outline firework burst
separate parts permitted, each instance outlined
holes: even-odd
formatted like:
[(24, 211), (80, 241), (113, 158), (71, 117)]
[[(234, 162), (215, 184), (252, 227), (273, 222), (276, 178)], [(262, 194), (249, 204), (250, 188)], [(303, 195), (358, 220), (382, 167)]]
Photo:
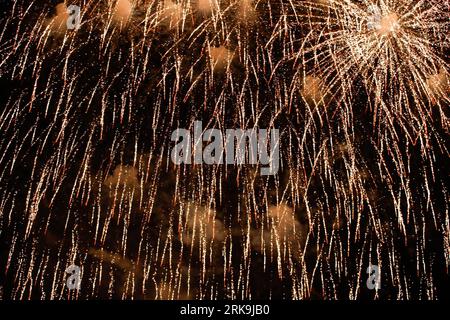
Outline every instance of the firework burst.
[[(446, 35), (449, 29), (448, 8), (439, 1), (330, 1), (305, 2), (298, 3), (299, 11), (308, 13), (300, 17), (301, 23), (310, 27), (307, 36), (303, 39), (300, 62), (310, 66), (314, 73), (322, 78), (328, 91), (336, 97), (339, 102), (351, 103), (356, 91), (363, 87), (367, 92), (375, 119), (379, 117), (378, 125), (398, 123), (413, 142), (423, 135), (424, 128), (436, 121), (441, 120), (444, 127), (448, 129), (447, 107), (449, 103), (449, 89), (448, 76), (449, 72), (448, 55), (449, 43)], [(437, 109), (438, 119), (433, 114), (433, 109)]]
[[(157, 0), (77, 1), (61, 3), (16, 0), (8, 7), (0, 25), (0, 76), (4, 89), (0, 101), (0, 235), (5, 239), (0, 260), (5, 298), (83, 299), (92, 297), (155, 299), (285, 298), (289, 299), (414, 298), (433, 299), (445, 295), (450, 233), (448, 187), (448, 131), (449, 75), (448, 54), (448, 8), (437, 1), (347, 1)], [(258, 166), (196, 165), (176, 166), (170, 162), (171, 132), (178, 128), (192, 129), (198, 119), (209, 128), (280, 128), (281, 167), (278, 176), (262, 177)], [(377, 264), (382, 272), (382, 287), (372, 292), (365, 287), (368, 265)], [(65, 269), (73, 264), (82, 270), (80, 290), (68, 290)], [(69, 5), (80, 6), (80, 28), (70, 28)]]

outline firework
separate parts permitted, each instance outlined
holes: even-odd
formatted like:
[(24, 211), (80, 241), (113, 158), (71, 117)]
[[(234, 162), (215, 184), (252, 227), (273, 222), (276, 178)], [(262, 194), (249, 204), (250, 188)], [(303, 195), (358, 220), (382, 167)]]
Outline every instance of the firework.
[[(289, 299), (440, 298), (448, 280), (449, 230), (448, 167), (448, 105), (449, 101), (448, 8), (437, 1), (386, 0), (382, 1), (310, 1), (158, 0), (76, 1), (56, 4), (15, 0), (0, 23), (0, 76), (4, 89), (0, 101), (0, 231), (6, 245), (0, 256), (4, 299), (84, 299), (98, 297), (128, 299), (228, 299), (277, 298)], [(280, 128), (280, 174), (261, 177), (259, 165), (175, 165), (170, 161), (171, 133), (178, 128), (193, 129), (195, 121), (202, 121), (206, 129), (235, 129)], [(373, 290), (366, 286), (367, 268), (374, 264), (381, 270), (382, 285)], [(70, 265), (81, 268), (80, 290), (72, 290), (65, 285)], [(66, 11), (70, 4), (80, 8), (80, 28), (69, 28), (75, 13)]]

